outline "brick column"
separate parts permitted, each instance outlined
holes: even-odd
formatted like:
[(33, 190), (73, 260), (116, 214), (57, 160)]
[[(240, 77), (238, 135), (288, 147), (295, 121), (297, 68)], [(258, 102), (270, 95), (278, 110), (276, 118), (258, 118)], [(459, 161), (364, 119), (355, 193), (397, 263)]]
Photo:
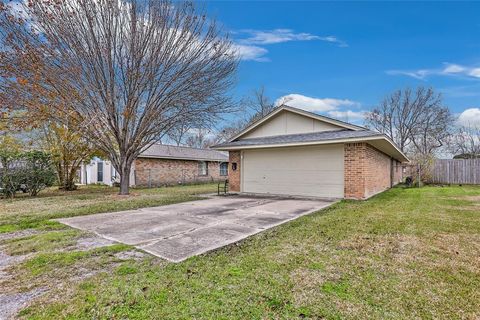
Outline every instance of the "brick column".
[[(229, 151), (229, 168), (228, 172), (229, 180), (229, 187), (230, 191), (239, 192), (240, 192), (240, 188), (241, 158), (241, 151)], [(236, 164), (236, 170), (233, 170), (234, 164)]]
[(365, 199), (365, 187), (366, 179), (365, 175), (366, 169), (366, 143), (346, 143), (344, 147), (344, 197), (347, 199)]

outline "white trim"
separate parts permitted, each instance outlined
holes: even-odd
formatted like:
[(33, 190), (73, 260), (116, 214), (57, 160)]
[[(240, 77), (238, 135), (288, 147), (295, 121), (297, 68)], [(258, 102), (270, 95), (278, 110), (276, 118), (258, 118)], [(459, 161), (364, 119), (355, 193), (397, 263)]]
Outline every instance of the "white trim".
[(379, 140), (384, 140), (388, 142), (392, 146), (393, 146), (400, 156), (405, 160), (400, 162), (409, 162), (408, 158), (400, 149), (385, 136), (373, 136), (371, 137), (349, 138), (327, 140), (323, 141), (297, 142), (277, 144), (258, 145), (242, 146), (220, 147), (219, 149), (228, 151), (233, 150), (239, 150), (258, 149), (265, 148), (288, 147), (298, 146), (319, 145), (328, 144), (345, 143), (370, 141)]
[(278, 108), (269, 114), (262, 118), (252, 124), (230, 139), (229, 142), (231, 142), (239, 138), (254, 129), (274, 116), (282, 111), (287, 111), (308, 117), (317, 120), (342, 127), (348, 129), (357, 131), (360, 130), (364, 130), (365, 128), (355, 125), (351, 124), (341, 121), (333, 119), (310, 112), (296, 108), (284, 105), (284, 106)]

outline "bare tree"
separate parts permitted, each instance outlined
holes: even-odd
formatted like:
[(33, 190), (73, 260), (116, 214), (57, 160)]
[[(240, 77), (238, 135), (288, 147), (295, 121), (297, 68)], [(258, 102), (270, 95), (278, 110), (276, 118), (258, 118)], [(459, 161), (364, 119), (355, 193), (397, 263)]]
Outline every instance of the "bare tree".
[(251, 123), (258, 120), (262, 118), (272, 111), (277, 107), (275, 105), (266, 94), (264, 86), (261, 86), (260, 88), (253, 91), (252, 97), (249, 97), (244, 100), (246, 107), (250, 110), (249, 115), (248, 122)]
[(185, 144), (185, 140), (188, 136), (188, 132), (192, 129), (192, 123), (183, 122), (181, 123), (180, 123), (169, 131), (168, 134), (168, 139), (172, 141), (178, 146)]
[(254, 90), (250, 96), (243, 97), (238, 104), (237, 112), (238, 116), (236, 116), (228, 123), (219, 129), (214, 139), (214, 143), (219, 143), (227, 140), (243, 129), (267, 115), (281, 105), (276, 105), (267, 95), (264, 86), (262, 86), (258, 89)]
[(467, 159), (472, 158), (480, 158), (480, 125), (465, 125), (461, 126), (458, 126), (455, 131), (452, 135), (450, 140), (448, 144), (448, 149), (454, 156), (454, 158), (462, 158)]
[(386, 97), (380, 104), (380, 105), (367, 114), (366, 123), (370, 127), (389, 136), (399, 147), (404, 152), (419, 152), (425, 154), (429, 154), (444, 144), (448, 135), (450, 126), (452, 122), (452, 118), (448, 108), (443, 105), (442, 99), (440, 94), (436, 94), (432, 88), (419, 87), (414, 91), (408, 88), (403, 90), (398, 90)]
[[(238, 61), (237, 55), (230, 40), (217, 26), (214, 20), (209, 19), (190, 2), (174, 2), (167, 0), (67, 0), (63, 1), (32, 0), (15, 4), (21, 8), (12, 11), (10, 4), (5, 1), (0, 2), (0, 35), (3, 46), (0, 55), (0, 93), (6, 102), (15, 100), (23, 108), (47, 107), (58, 108), (59, 115), (66, 108), (73, 112), (81, 125), (81, 129), (110, 160), (120, 175), (120, 194), (128, 194), (130, 170), (133, 161), (142, 151), (180, 125), (188, 123), (211, 123), (229, 109), (230, 100), (226, 93), (231, 88)], [(49, 93), (55, 93), (55, 100), (51, 101)], [(22, 63), (11, 64), (13, 58)]]
[(207, 148), (213, 145), (215, 142), (210, 131), (211, 130), (200, 128), (201, 129), (196, 128), (198, 129), (193, 129), (191, 133), (187, 135), (187, 137), (184, 144), (189, 147), (198, 148)]
[(443, 106), (440, 104), (433, 104), (431, 105), (425, 105), (419, 119), (420, 119), (420, 123), (413, 128), (411, 140), (415, 148), (415, 152), (424, 155), (434, 155), (435, 152), (446, 145), (451, 134), (451, 130), (454, 120), (448, 108)]

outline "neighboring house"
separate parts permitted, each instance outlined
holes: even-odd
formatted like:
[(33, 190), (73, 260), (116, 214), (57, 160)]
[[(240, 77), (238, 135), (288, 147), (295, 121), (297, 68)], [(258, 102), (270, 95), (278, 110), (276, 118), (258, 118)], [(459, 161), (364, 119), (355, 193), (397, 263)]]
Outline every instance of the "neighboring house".
[[(218, 181), (227, 179), (228, 175), (228, 156), (226, 153), (208, 149), (203, 149), (156, 144), (140, 154), (133, 164), (130, 179), (130, 186), (155, 186), (205, 182)], [(113, 167), (110, 161), (106, 161), (96, 158), (87, 165), (82, 167), (81, 172), (80, 182), (84, 184), (99, 183), (110, 185), (119, 180), (118, 174)]]
[(402, 180), (402, 164), (409, 161), (394, 143), (384, 135), (365, 128), (284, 105), (251, 125), (227, 142), (214, 146), (214, 149), (228, 151), (230, 160), (229, 171), (230, 190), (237, 192), (333, 198), (365, 199), (389, 188)]

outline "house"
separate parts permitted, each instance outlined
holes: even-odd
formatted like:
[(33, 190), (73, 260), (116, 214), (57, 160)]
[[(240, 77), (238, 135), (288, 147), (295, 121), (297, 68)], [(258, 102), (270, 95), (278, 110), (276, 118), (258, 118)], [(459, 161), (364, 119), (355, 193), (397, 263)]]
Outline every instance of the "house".
[(217, 150), (229, 151), (229, 174), (230, 190), (236, 192), (330, 198), (366, 199), (393, 186), (402, 180), (402, 164), (410, 161), (390, 139), (383, 134), (355, 125), (284, 105), (246, 128), (227, 142), (213, 146)]
[[(174, 146), (158, 144), (155, 144), (140, 154), (133, 164), (130, 179), (130, 186), (156, 186), (218, 181), (227, 179), (228, 175), (228, 154), (214, 150)], [(80, 183), (85, 184), (99, 183), (103, 184), (112, 185), (115, 181), (119, 181), (119, 176), (110, 161), (96, 158), (88, 164), (82, 167), (80, 171)]]

